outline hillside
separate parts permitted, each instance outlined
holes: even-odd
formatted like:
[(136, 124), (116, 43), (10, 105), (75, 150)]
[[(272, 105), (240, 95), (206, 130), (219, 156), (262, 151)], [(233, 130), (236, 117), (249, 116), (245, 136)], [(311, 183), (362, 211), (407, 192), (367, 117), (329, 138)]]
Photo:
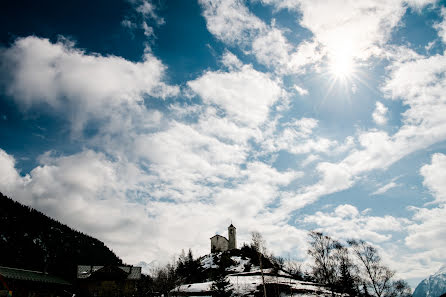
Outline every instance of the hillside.
[[(263, 296), (262, 292), (262, 277), (257, 256), (249, 246), (244, 246), (239, 250), (233, 250), (225, 252), (213, 253), (204, 256), (197, 259), (199, 265), (198, 270), (204, 278), (196, 282), (183, 284), (176, 287), (169, 292), (173, 296), (195, 296), (210, 295), (214, 293), (216, 282), (222, 281), (219, 275), (226, 275), (227, 287), (237, 296)], [(332, 296), (331, 291), (325, 286), (313, 282), (305, 281), (296, 275), (292, 275), (284, 270), (280, 269), (278, 264), (264, 257), (265, 268), (263, 271), (268, 296), (283, 296), (287, 295), (302, 296)]]
[(0, 256), (0, 266), (13, 267), (47, 272), (61, 276), (68, 280), (73, 280), (76, 275), (76, 268), (78, 264), (100, 265), (113, 264), (121, 264), (122, 260), (115, 255), (104, 243), (94, 238), (72, 229), (49, 217), (31, 208), (14, 201), (0, 193)]
[(438, 297), (446, 293), (446, 265), (444, 265), (439, 271), (427, 278), (420, 282), (420, 283), (416, 288), (413, 294), (413, 297)]

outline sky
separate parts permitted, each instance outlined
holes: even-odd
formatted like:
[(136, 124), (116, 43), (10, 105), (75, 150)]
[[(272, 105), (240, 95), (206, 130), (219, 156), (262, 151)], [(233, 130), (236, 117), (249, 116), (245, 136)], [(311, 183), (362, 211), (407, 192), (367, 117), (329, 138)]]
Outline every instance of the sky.
[(308, 230), (317, 230), (343, 241), (351, 238), (366, 240), (378, 248), (385, 262), (413, 286), (446, 263), (446, 58), (446, 2), (430, 0), (213, 0), (33, 1), (3, 1), (0, 5), (0, 191), (18, 201), (35, 208), (69, 226), (102, 240), (127, 263), (135, 264), (141, 261), (163, 263), (190, 247), (196, 256), (207, 254), (210, 248), (209, 238), (217, 233), (225, 235), (231, 221), (237, 228), (238, 244), (249, 242), (251, 231), (260, 231), (273, 254), (298, 261), (307, 261)]

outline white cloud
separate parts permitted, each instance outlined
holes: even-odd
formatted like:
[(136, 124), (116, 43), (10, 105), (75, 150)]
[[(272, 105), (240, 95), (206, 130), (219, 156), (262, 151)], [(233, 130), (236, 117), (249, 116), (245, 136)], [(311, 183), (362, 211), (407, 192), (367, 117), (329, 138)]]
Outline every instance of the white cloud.
[(199, 0), (200, 3), (203, 9), (203, 15), (206, 20), (208, 30), (218, 38), (227, 43), (232, 44), (240, 43), (242, 44), (247, 40), (249, 40), (259, 32), (265, 29), (265, 24), (258, 18), (249, 11), (242, 1), (236, 0)]
[(145, 95), (164, 98), (178, 94), (179, 88), (175, 86), (170, 86), (163, 82), (165, 66), (149, 52), (145, 54), (143, 62), (134, 63), (119, 57), (90, 54), (75, 48), (72, 43), (64, 42), (52, 43), (48, 40), (35, 37), (20, 38), (9, 48), (1, 51), (2, 72), (8, 74), (4, 86), (7, 95), (11, 96), (19, 103), (26, 107), (46, 105), (57, 111), (63, 111), (72, 116), (71, 120), (75, 130), (80, 130), (89, 118), (105, 118), (116, 111), (119, 107), (123, 109), (130, 108), (139, 109)]
[(379, 243), (390, 240), (392, 236), (391, 232), (402, 231), (407, 221), (407, 220), (397, 218), (390, 216), (379, 217), (375, 216), (370, 216), (360, 213), (356, 207), (348, 204), (337, 206), (332, 213), (326, 213), (319, 211), (312, 215), (305, 216), (302, 221), (305, 223), (317, 224), (316, 230), (320, 230), (329, 235), (337, 239), (361, 239)]
[(312, 135), (313, 131), (318, 125), (318, 121), (312, 118), (302, 118), (291, 122), (282, 124), (283, 128), (282, 130), (276, 129), (273, 134), (264, 134), (264, 138), (261, 144), (265, 152), (276, 152), (281, 150), (285, 150), (292, 154), (304, 154), (317, 152), (318, 153), (336, 153), (336, 148), (339, 142), (325, 138)]
[(156, 21), (158, 25), (161, 25), (165, 23), (164, 19), (158, 16), (156, 12), (156, 7), (154, 4), (147, 0), (143, 0), (137, 1), (133, 0), (132, 2), (134, 2), (137, 4), (136, 11), (142, 15), (146, 18), (150, 18)]
[(380, 102), (376, 102), (376, 107), (372, 115), (374, 121), (379, 125), (383, 125), (387, 123), (387, 119), (386, 114), (387, 116), (388, 109), (385, 105)]
[(272, 28), (264, 34), (262, 34), (255, 38), (252, 44), (252, 49), (258, 61), (264, 65), (278, 67), (276, 66), (287, 65), (289, 56), (288, 53), (291, 49), (291, 47), (286, 39), (283, 35), (282, 31), (276, 28)]
[(305, 72), (305, 67), (320, 61), (325, 54), (317, 42), (311, 41), (305, 41), (299, 44), (297, 48), (291, 45), (286, 38), (282, 29), (275, 27), (274, 20), (272, 25), (267, 25), (247, 8), (241, 0), (220, 0), (216, 1), (202, 0), (201, 3), (208, 30), (219, 39), (230, 45), (238, 45), (242, 47), (246, 53), (251, 53), (256, 57), (257, 61), (275, 70), (275, 72), (283, 74), (292, 73), (301, 73)]
[(226, 112), (227, 116), (246, 125), (253, 127), (257, 126), (265, 121), (268, 117), (272, 105), (285, 95), (280, 82), (273, 80), (266, 74), (256, 71), (250, 65), (245, 65), (239, 71), (225, 72), (218, 71), (214, 72), (208, 71), (195, 80), (188, 82), (188, 86), (201, 97), (205, 104), (214, 104)]
[(445, 259), (444, 254), (444, 246), (446, 242), (446, 205), (442, 205), (438, 207), (430, 209), (424, 208), (410, 208), (416, 213), (412, 219), (416, 222), (409, 226), (408, 231), (409, 235), (404, 239), (407, 246), (413, 249), (418, 249), (429, 250), (431, 254), (429, 258)]
[(446, 155), (439, 153), (432, 155), (431, 164), (427, 164), (423, 166), (420, 170), (420, 174), (424, 177), (423, 185), (429, 189), (435, 199), (435, 203), (446, 203)]
[(136, 24), (131, 21), (127, 19), (123, 19), (125, 20), (121, 21), (121, 25), (126, 28), (133, 29), (134, 29), (138, 26)]
[(0, 179), (1, 191), (6, 195), (11, 195), (16, 187), (20, 186), (25, 183), (26, 183), (29, 177), (25, 176), (24, 178), (21, 177), (15, 167), (16, 162), (14, 158), (6, 153), (4, 150), (0, 149)]
[(446, 19), (445, 21), (446, 13), (446, 8), (442, 6), (441, 11), (441, 15), (443, 19), (440, 23), (438, 23), (434, 24), (434, 27), (438, 32), (439, 37), (442, 39), (443, 43), (446, 43)]
[[(285, 1), (271, 0), (262, 0), (263, 3), (274, 5), (277, 9), (286, 9), (303, 13), (299, 23), (312, 31), (315, 36), (315, 40), (327, 47), (329, 57), (349, 56), (351, 58), (366, 59), (372, 55), (378, 54), (382, 46), (386, 43), (389, 38), (393, 28), (398, 24), (406, 9), (405, 5), (406, 3), (418, 9), (435, 1), (391, 1), (369, 0), (365, 1), (325, 0), (289, 0)], [(342, 10), (338, 9), (342, 6)]]
[[(384, 44), (390, 35), (391, 30), (398, 22), (405, 11), (400, 2), (394, 1), (387, 2), (379, 1), (330, 1), (320, 0), (318, 1), (300, 1), (299, 8), (303, 14), (301, 25), (311, 30), (315, 35), (317, 40), (326, 46), (332, 55), (353, 55), (354, 57), (367, 58), (374, 46)], [(337, 9), (342, 6), (342, 10)]]
[(296, 90), (299, 95), (304, 96), (309, 94), (308, 90), (305, 89), (297, 85), (294, 85), (294, 89)]
[(400, 185), (398, 184), (393, 181), (391, 182), (386, 184), (377, 189), (376, 191), (369, 195), (380, 195), (387, 192), (389, 190), (398, 186)]
[(144, 31), (144, 35), (148, 37), (154, 36), (154, 31), (152, 27), (148, 26), (146, 22), (145, 21), (142, 23), (142, 27)]
[(242, 68), (243, 64), (238, 58), (237, 56), (236, 56), (232, 53), (228, 51), (227, 51), (223, 54), (222, 59), (222, 63), (231, 70), (238, 69)]
[(311, 154), (303, 161), (302, 161), (301, 165), (304, 166), (306, 166), (315, 161), (319, 160), (321, 158), (317, 155)]

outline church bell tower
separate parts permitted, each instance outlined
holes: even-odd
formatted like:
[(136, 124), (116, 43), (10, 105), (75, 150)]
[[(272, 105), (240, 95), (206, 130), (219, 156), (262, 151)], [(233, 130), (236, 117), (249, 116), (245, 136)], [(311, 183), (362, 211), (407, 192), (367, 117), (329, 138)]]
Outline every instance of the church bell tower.
[(238, 248), (237, 247), (236, 238), (236, 228), (231, 224), (228, 228), (228, 248), (229, 250)]

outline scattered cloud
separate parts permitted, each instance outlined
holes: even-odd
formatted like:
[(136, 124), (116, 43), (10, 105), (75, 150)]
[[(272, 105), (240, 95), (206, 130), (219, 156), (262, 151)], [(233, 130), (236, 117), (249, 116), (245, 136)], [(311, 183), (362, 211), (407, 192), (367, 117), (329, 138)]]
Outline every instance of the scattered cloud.
[(299, 95), (304, 96), (309, 94), (308, 90), (305, 89), (297, 85), (294, 85), (294, 88)]
[(432, 195), (435, 199), (434, 203), (446, 203), (446, 186), (445, 182), (446, 178), (446, 155), (439, 153), (437, 153), (432, 156), (431, 164), (425, 164), (420, 170), (420, 174), (424, 177), (423, 185), (431, 191)]
[(446, 207), (444, 204), (438, 207), (430, 209), (426, 208), (411, 208), (415, 213), (412, 219), (415, 223), (408, 227), (408, 231), (409, 235), (405, 238), (405, 242), (408, 247), (415, 249), (430, 250), (430, 258), (437, 259), (444, 259), (444, 240), (446, 237)]
[[(328, 0), (289, 0), (285, 1), (271, 0), (262, 0), (263, 3), (275, 6), (278, 9), (287, 9), (292, 11), (301, 12), (302, 16), (299, 21), (302, 26), (309, 29), (314, 35), (316, 41), (322, 44), (327, 49), (329, 57), (334, 58), (343, 57), (347, 56), (356, 59), (364, 60), (379, 53), (390, 37), (393, 28), (397, 26), (405, 12), (406, 4), (419, 9), (424, 6), (434, 2), (435, 1), (397, 1), (385, 2), (377, 0), (370, 0), (358, 2), (338, 0), (334, 1)], [(343, 6), (342, 12), (337, 8)]]
[(272, 79), (266, 74), (255, 70), (250, 65), (246, 65), (237, 71), (225, 72), (219, 71), (215, 72), (209, 71), (205, 73), (200, 77), (187, 83), (190, 88), (207, 104), (214, 104), (223, 110), (232, 119), (245, 125), (251, 126), (257, 126), (262, 123), (268, 118), (270, 107), (285, 95), (280, 82)]
[(438, 23), (434, 24), (434, 28), (438, 31), (438, 34), (441, 39), (443, 43), (446, 43), (446, 19), (445, 21), (446, 13), (446, 8), (442, 6), (441, 11), (441, 15), (443, 19), (440, 23)]
[(415, 213), (412, 219), (413, 223), (408, 228), (408, 235), (405, 239), (406, 245), (412, 249), (421, 249), (425, 255), (425, 259), (432, 262), (444, 262), (444, 238), (446, 238), (446, 201), (444, 179), (445, 181), (446, 156), (440, 152), (432, 155), (431, 163), (425, 165), (421, 168), (420, 173), (424, 178), (423, 185), (429, 189), (434, 199), (436, 206), (431, 208), (425, 207), (409, 207)]
[(143, 22), (142, 25), (142, 27), (144, 31), (144, 35), (148, 37), (154, 36), (154, 31), (152, 27), (148, 26), (146, 22)]
[(387, 123), (387, 118), (386, 116), (388, 112), (388, 108), (383, 104), (380, 102), (376, 102), (376, 107), (372, 115), (374, 121), (379, 125), (383, 125)]
[(246, 41), (250, 40), (260, 32), (264, 30), (266, 26), (263, 21), (251, 13), (241, 0), (199, 0), (200, 3), (203, 9), (203, 15), (206, 20), (208, 30), (219, 39), (229, 44), (242, 44)]
[(360, 213), (358, 209), (354, 206), (349, 204), (344, 204), (336, 207), (333, 212), (329, 213), (318, 211), (313, 215), (305, 216), (302, 220), (303, 223), (314, 224), (317, 226), (316, 230), (319, 230), (335, 238), (344, 240), (349, 239), (361, 239), (378, 243), (390, 240), (392, 236), (392, 232), (401, 231), (403, 230), (407, 220), (397, 218), (390, 216), (371, 216)]
[(393, 181), (391, 181), (391, 182), (384, 185), (379, 188), (374, 192), (371, 194), (369, 195), (380, 195), (386, 193), (387, 191), (391, 189), (399, 186), (399, 184), (398, 184)]
[(132, 3), (133, 1), (136, 5), (136, 11), (146, 18), (146, 19), (149, 18), (155, 20), (158, 25), (161, 25), (165, 23), (164, 19), (163, 18), (158, 16), (156, 12), (156, 7), (151, 1), (145, 0), (131, 0)]

